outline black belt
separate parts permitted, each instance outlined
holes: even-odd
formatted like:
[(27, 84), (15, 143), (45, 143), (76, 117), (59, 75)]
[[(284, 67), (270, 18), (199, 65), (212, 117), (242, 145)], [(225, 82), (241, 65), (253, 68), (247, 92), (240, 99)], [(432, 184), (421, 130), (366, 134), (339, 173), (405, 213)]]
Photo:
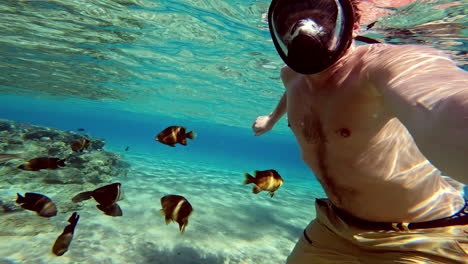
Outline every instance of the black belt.
[[(374, 222), (357, 218), (342, 210), (333, 205), (331, 205), (336, 214), (348, 224), (354, 226), (364, 229), (373, 230), (395, 230), (400, 231), (412, 229), (422, 229), (443, 227), (459, 225), (468, 225), (468, 201), (466, 201), (464, 206), (462, 210), (455, 214), (451, 216), (439, 219), (421, 222), (409, 223)], [(325, 204), (325, 202), (318, 199), (317, 202), (320, 204)]]

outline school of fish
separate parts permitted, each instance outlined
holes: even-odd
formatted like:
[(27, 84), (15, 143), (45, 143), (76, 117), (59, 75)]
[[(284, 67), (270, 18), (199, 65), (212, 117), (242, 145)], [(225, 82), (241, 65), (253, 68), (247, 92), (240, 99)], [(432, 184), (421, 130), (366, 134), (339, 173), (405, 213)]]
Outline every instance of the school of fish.
[[(71, 198), (72, 202), (79, 203), (93, 198), (97, 203), (96, 207), (106, 215), (114, 217), (123, 216), (123, 212), (117, 202), (123, 199), (123, 192), (121, 183), (113, 183), (95, 189), (81, 192)], [(176, 222), (179, 226), (179, 232), (183, 235), (188, 224), (188, 220), (194, 211), (192, 205), (184, 196), (173, 194), (163, 196), (160, 200), (161, 207), (160, 211), (164, 218), (166, 224)], [(57, 215), (57, 206), (47, 195), (32, 192), (28, 192), (23, 195), (17, 193), (16, 203), (23, 209), (35, 212), (38, 216), (45, 217), (52, 217)], [(280, 188), (283, 183), (283, 179), (276, 170), (271, 169), (262, 171), (255, 170), (253, 176), (246, 172), (245, 175), (244, 185), (250, 184), (254, 184), (252, 191), (255, 195), (262, 191), (267, 191), (272, 198), (275, 192)], [(195, 133), (193, 130), (188, 133), (186, 128), (181, 126), (169, 126), (156, 135), (155, 140), (168, 146), (175, 147), (175, 144), (187, 145), (187, 139), (195, 140)], [(68, 218), (68, 224), (55, 241), (52, 247), (52, 253), (58, 256), (62, 256), (67, 252), (72, 241), (74, 232), (80, 217), (76, 211)], [(53, 157), (39, 157), (28, 160), (16, 168), (27, 171), (54, 170), (59, 169), (66, 166), (66, 158), (64, 159)], [(70, 144), (71, 150), (75, 153), (81, 153), (90, 149), (90, 140), (85, 138), (81, 138)], [(0, 153), (0, 165), (8, 160), (21, 159), (25, 153), (15, 154)], [(85, 131), (85, 128), (79, 128), (78, 131)], [(129, 146), (126, 146), (125, 151), (129, 151)]]

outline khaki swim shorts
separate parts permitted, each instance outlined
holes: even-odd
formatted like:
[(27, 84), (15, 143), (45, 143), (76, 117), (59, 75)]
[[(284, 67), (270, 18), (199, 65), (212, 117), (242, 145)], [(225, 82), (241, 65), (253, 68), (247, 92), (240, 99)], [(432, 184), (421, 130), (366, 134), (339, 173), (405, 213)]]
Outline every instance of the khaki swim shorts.
[(456, 264), (468, 263), (468, 225), (458, 225), (404, 230), (399, 228), (384, 230), (372, 230), (359, 227), (346, 221), (338, 215), (336, 210), (328, 199), (318, 199), (315, 204), (317, 218), (309, 224), (287, 260), (287, 264), (388, 264), (392, 263), (407, 264), (423, 263)]

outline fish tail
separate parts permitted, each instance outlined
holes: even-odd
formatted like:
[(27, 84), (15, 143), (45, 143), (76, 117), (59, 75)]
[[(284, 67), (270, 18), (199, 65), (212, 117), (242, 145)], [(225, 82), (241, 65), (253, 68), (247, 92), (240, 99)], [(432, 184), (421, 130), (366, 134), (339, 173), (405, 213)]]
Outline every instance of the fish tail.
[(195, 133), (196, 132), (192, 131), (188, 133), (186, 133), (186, 137), (191, 139), (194, 140), (195, 138)]
[(25, 203), (26, 202), (24, 197), (18, 193), (17, 192), (17, 196), (16, 203)]
[(272, 198), (274, 196), (274, 192), (270, 192), (270, 197)]
[(251, 175), (248, 173), (244, 173), (244, 174), (246, 178), (245, 182), (244, 180), (244, 185), (248, 184), (253, 183), (255, 182), (255, 178)]
[(73, 234), (76, 226), (80, 217), (75, 211), (68, 220), (68, 221), (70, 224), (64, 228), (63, 234)]
[(86, 200), (90, 199), (92, 196), (93, 191), (88, 191), (86, 192), (82, 192), (78, 194), (72, 198), (72, 201), (76, 203)]
[(70, 218), (69, 217), (68, 221), (72, 226), (76, 226), (77, 223), (80, 217), (77, 213), (78, 212), (74, 212)]

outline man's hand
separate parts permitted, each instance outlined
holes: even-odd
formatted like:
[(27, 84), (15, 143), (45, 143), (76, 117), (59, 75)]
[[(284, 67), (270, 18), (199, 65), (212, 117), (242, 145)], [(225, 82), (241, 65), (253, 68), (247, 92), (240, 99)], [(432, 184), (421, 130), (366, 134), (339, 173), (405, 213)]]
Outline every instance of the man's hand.
[(255, 134), (255, 136), (259, 136), (271, 130), (274, 124), (274, 123), (270, 115), (266, 116), (259, 116), (254, 122), (252, 126), (252, 128)]

